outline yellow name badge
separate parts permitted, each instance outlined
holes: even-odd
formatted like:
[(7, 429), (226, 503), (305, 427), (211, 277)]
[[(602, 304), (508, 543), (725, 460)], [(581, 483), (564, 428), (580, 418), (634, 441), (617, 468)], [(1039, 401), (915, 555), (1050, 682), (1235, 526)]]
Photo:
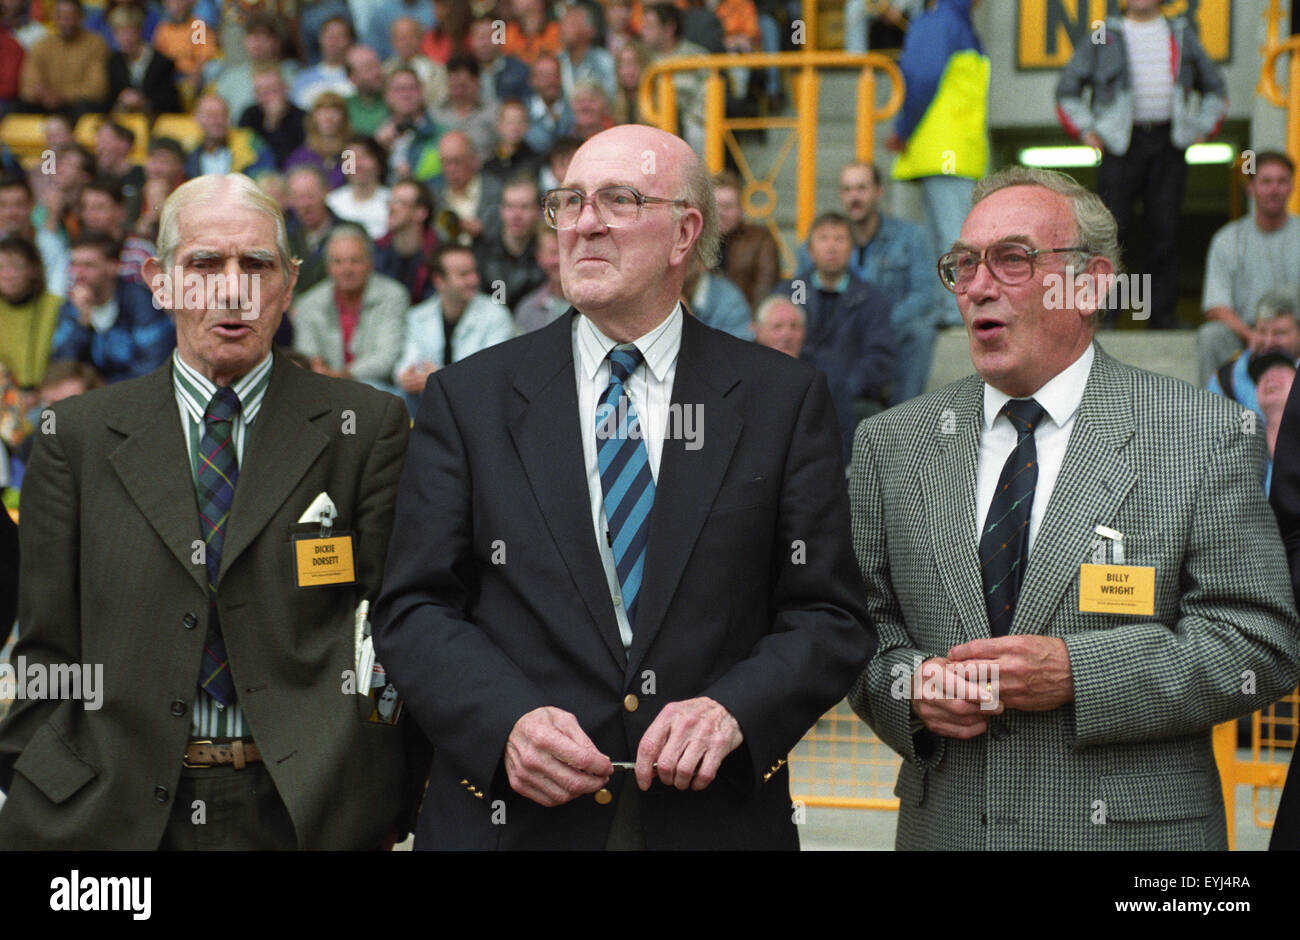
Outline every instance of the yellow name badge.
[(300, 537), (294, 541), (296, 564), (297, 587), (304, 588), (356, 582), (352, 536), (348, 534), (338, 534), (327, 537)]
[(1083, 564), (1080, 569), (1079, 611), (1084, 612), (1152, 616), (1154, 611), (1155, 568), (1150, 567), (1119, 565)]

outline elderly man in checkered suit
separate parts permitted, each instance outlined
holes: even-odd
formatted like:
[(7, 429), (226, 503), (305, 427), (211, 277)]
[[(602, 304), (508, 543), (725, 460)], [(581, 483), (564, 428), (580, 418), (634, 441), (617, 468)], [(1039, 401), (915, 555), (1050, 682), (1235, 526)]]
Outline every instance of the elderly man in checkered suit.
[(1097, 197), (1060, 174), (1012, 167), (981, 182), (959, 239), (939, 261), (940, 278), (957, 297), (977, 374), (878, 416), (857, 429), (850, 486), (855, 545), (881, 644), (850, 695), (856, 711), (904, 758), (898, 781), (900, 849), (1226, 849), (1225, 811), (1211, 743), (1211, 727), (1266, 705), (1294, 686), (1300, 673), (1300, 625), (1277, 527), (1263, 494), (1264, 434), (1238, 406), (1178, 381), (1121, 365), (1093, 343), (1100, 307), (1114, 278), (1115, 222)]

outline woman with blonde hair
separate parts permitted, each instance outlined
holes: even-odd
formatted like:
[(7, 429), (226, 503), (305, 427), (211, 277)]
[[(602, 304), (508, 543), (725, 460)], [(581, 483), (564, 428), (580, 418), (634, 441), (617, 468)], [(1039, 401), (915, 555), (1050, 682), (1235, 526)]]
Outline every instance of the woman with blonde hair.
[(309, 165), (317, 167), (325, 174), (328, 185), (331, 190), (343, 185), (346, 181), (342, 165), (341, 154), (351, 133), (345, 100), (338, 93), (324, 92), (317, 97), (308, 114), (306, 121), (306, 142), (289, 155), (283, 168), (286, 175), (296, 166)]

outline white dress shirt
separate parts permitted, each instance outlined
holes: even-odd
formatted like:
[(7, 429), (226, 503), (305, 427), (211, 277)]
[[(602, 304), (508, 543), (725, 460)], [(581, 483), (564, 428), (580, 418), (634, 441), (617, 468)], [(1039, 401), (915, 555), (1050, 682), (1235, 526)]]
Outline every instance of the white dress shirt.
[[(1034, 431), (1038, 468), (1038, 476), (1029, 519), (1029, 547), (1031, 551), (1063, 463), (1076, 415), (1095, 356), (1091, 342), (1077, 360), (1042, 386), (1032, 397), (1044, 408), (1046, 415)], [(1016, 445), (1018, 435), (1010, 419), (999, 412), (1011, 397), (985, 383), (984, 389), (983, 414), (977, 472), (977, 511), (975, 539), (979, 542), (1004, 464)]]
[[(624, 648), (628, 650), (632, 641), (631, 625), (622, 599), (613, 551), (606, 537), (607, 528), (598, 460), (596, 432), (596, 411), (610, 383), (608, 352), (619, 343), (601, 333), (587, 317), (580, 315), (574, 318), (572, 337), (583, 447), (593, 522), (593, 534), (599, 550)], [(679, 302), (670, 315), (656, 328), (633, 342), (645, 358), (624, 384), (642, 429), (652, 476), (657, 483), (681, 337), (683, 312)]]

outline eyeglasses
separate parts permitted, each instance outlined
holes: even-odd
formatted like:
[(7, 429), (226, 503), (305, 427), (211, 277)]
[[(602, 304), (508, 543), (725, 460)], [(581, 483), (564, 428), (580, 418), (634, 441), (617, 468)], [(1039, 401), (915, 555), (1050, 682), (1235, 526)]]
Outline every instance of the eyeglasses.
[(1033, 275), (1036, 256), (1043, 254), (1074, 252), (1088, 252), (1087, 248), (1080, 246), (1050, 249), (1035, 249), (1013, 242), (1000, 242), (989, 246), (982, 253), (967, 249), (950, 251), (940, 257), (937, 267), (940, 278), (946, 288), (953, 293), (965, 293), (975, 277), (980, 264), (984, 262), (995, 280), (1010, 287), (1028, 281)]
[(586, 204), (592, 204), (601, 223), (607, 227), (614, 228), (632, 225), (639, 221), (642, 207), (647, 204), (657, 204), (687, 206), (687, 201), (647, 196), (628, 186), (610, 186), (598, 190), (590, 196), (577, 189), (557, 189), (547, 192), (541, 200), (546, 221), (553, 228), (560, 230), (572, 229), (577, 225)]

